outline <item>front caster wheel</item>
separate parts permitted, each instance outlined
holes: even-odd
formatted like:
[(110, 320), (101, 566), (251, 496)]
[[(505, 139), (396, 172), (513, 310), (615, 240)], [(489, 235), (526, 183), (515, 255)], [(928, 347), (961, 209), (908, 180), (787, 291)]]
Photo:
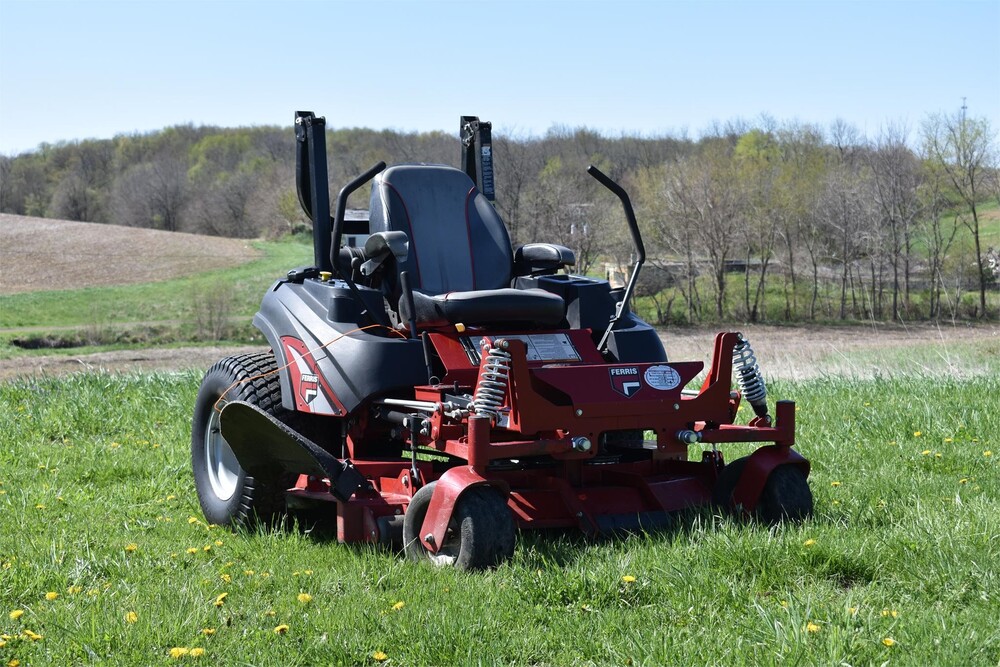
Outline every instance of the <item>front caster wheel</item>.
[(416, 491), (404, 516), (403, 533), (405, 554), (412, 560), (419, 561), (427, 560), (439, 566), (453, 566), (462, 570), (478, 570), (497, 566), (513, 555), (515, 540), (515, 527), (513, 518), (504, 499), (498, 491), (488, 486), (477, 486), (466, 490), (458, 499), (443, 543), (437, 553), (431, 553), (421, 544), (419, 532), (424, 521), (436, 482), (432, 482)]
[[(812, 494), (805, 475), (797, 465), (785, 464), (775, 468), (768, 477), (752, 516), (763, 523), (774, 524), (784, 521), (802, 521), (812, 516), (814, 506)], [(742, 475), (749, 457), (744, 457), (734, 461), (722, 469), (713, 491), (713, 503), (722, 510), (728, 512), (736, 512), (742, 509), (734, 505), (733, 493)]]

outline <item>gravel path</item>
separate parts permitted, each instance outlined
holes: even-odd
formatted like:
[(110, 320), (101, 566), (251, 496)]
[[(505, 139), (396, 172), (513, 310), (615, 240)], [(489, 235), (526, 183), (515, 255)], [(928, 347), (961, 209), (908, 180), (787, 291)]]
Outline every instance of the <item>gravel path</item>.
[[(857, 377), (928, 372), (967, 376), (986, 372), (955, 348), (959, 344), (976, 343), (1000, 356), (1000, 326), (987, 324), (974, 326), (910, 326), (827, 327), (739, 326), (752, 343), (762, 368), (767, 377), (802, 381), (824, 375), (847, 375)], [(56, 354), (0, 360), (0, 380), (22, 377), (61, 375), (77, 372), (100, 371), (123, 373), (156, 371), (205, 370), (221, 357), (237, 353), (263, 351), (263, 347), (244, 346), (238, 347), (156, 348), (110, 351), (82, 355)], [(717, 328), (675, 328), (660, 332), (668, 357), (673, 360), (703, 360), (708, 364)]]

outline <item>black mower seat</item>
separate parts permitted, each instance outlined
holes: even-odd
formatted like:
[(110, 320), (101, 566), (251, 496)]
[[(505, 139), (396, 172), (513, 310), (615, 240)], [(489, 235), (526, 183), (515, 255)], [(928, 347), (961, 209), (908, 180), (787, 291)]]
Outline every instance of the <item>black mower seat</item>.
[[(407, 271), (413, 291), (415, 313), (409, 313), (404, 299), (399, 299), (401, 318), (406, 322), (412, 314), (418, 325), (431, 328), (460, 323), (468, 325), (513, 324), (536, 326), (554, 326), (564, 318), (565, 306), (561, 297), (543, 290), (511, 288), (513, 273), (513, 252), (506, 228), (493, 206), (463, 171), (444, 165), (413, 164), (393, 166), (380, 173), (373, 182), (369, 211), (371, 233), (403, 231), (409, 239), (409, 253), (397, 266), (398, 272)], [(397, 284), (392, 291), (399, 295)]]

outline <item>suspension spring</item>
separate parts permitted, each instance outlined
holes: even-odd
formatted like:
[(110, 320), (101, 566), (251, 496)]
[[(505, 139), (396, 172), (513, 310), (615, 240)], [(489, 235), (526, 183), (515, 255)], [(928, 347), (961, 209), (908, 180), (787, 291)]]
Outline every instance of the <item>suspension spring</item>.
[(733, 350), (733, 369), (736, 375), (736, 379), (742, 395), (750, 404), (758, 416), (767, 417), (767, 409), (766, 398), (767, 392), (765, 383), (754, 352), (749, 342), (742, 334), (738, 334), (738, 340)]
[(478, 416), (487, 416), (495, 423), (499, 418), (499, 413), (504, 401), (509, 380), (511, 357), (510, 353), (506, 351), (507, 341), (501, 340), (493, 344), (484, 343), (484, 358), (480, 371), (479, 381), (472, 402), (473, 411)]

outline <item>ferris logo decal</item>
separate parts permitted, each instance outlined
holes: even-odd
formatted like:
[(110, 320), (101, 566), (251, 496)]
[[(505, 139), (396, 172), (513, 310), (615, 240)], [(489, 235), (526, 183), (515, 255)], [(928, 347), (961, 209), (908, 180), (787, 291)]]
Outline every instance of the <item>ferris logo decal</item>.
[(307, 404), (311, 403), (315, 399), (318, 394), (318, 377), (313, 374), (304, 374), (301, 375), (299, 383), (299, 395), (303, 401)]
[(634, 367), (613, 367), (608, 369), (612, 388), (617, 392), (628, 398), (634, 395), (642, 386), (640, 381), (638, 368)]

